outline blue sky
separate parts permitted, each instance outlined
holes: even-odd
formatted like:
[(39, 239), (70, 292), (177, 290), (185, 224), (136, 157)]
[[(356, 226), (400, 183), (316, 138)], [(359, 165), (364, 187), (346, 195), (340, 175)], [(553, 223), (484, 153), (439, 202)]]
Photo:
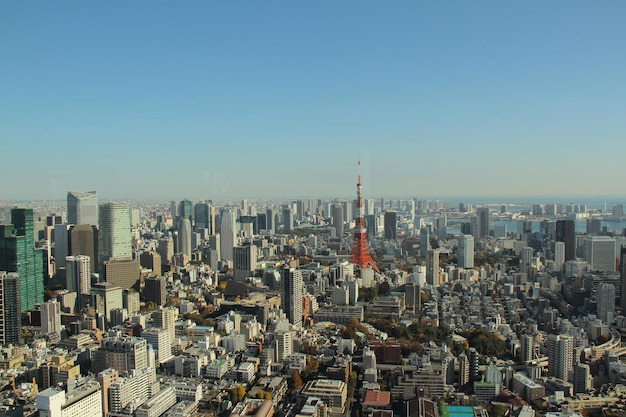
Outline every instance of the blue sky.
[(586, 196), (623, 195), (626, 124), (626, 1), (548, 1), (392, 1), (353, 1), (211, 1), (4, 2), (0, 3), (0, 139), (4, 177), (0, 183), (0, 200), (51, 198), (63, 199), (67, 190), (96, 190), (105, 198), (183, 198), (350, 196), (355, 192), (356, 161), (362, 158), (365, 196)]

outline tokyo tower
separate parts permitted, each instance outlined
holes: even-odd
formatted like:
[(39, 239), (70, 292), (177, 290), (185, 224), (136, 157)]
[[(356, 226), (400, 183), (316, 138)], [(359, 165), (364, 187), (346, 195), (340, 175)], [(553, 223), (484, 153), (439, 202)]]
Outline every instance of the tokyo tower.
[(366, 238), (366, 231), (364, 217), (364, 208), (362, 196), (362, 187), (360, 171), (360, 159), (358, 165), (357, 199), (357, 216), (354, 230), (353, 243), (350, 262), (360, 266), (362, 269), (370, 267), (377, 272), (380, 272), (369, 253)]

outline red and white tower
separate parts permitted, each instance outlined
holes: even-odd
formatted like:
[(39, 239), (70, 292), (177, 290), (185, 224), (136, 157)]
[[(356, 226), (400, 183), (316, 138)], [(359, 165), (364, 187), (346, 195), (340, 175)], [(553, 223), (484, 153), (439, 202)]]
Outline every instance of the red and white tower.
[(360, 266), (361, 269), (370, 267), (376, 271), (380, 272), (369, 253), (366, 238), (366, 230), (364, 216), (364, 208), (362, 196), (362, 187), (360, 171), (360, 159), (358, 165), (357, 199), (357, 216), (354, 230), (353, 243), (351, 254), (351, 262)]

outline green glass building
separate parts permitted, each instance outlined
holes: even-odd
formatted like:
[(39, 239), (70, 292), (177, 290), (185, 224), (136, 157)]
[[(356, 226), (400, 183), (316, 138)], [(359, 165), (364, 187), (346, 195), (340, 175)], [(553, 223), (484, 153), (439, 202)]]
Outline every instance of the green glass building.
[(0, 225), (0, 271), (15, 272), (19, 275), (19, 287), (21, 311), (33, 310), (36, 304), (44, 302), (44, 270), (43, 251), (35, 249), (33, 209), (16, 208), (11, 210), (11, 224)]

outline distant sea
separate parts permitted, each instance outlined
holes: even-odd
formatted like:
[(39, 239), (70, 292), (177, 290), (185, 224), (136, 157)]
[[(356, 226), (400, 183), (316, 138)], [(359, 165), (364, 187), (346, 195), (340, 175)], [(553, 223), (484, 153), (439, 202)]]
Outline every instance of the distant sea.
[[(448, 234), (456, 235), (460, 235), (460, 223), (465, 223), (469, 222), (469, 219), (449, 219), (449, 225), (446, 229)], [(603, 220), (601, 223), (601, 228), (607, 226), (609, 232), (620, 232), (626, 228), (626, 221), (613, 222)], [(492, 229), (494, 225), (507, 225), (507, 232), (517, 232), (520, 221), (516, 220), (496, 220), (491, 226)], [(576, 219), (575, 222), (575, 229), (576, 233), (586, 233), (586, 219)], [(532, 221), (532, 232), (540, 232), (540, 221)]]

